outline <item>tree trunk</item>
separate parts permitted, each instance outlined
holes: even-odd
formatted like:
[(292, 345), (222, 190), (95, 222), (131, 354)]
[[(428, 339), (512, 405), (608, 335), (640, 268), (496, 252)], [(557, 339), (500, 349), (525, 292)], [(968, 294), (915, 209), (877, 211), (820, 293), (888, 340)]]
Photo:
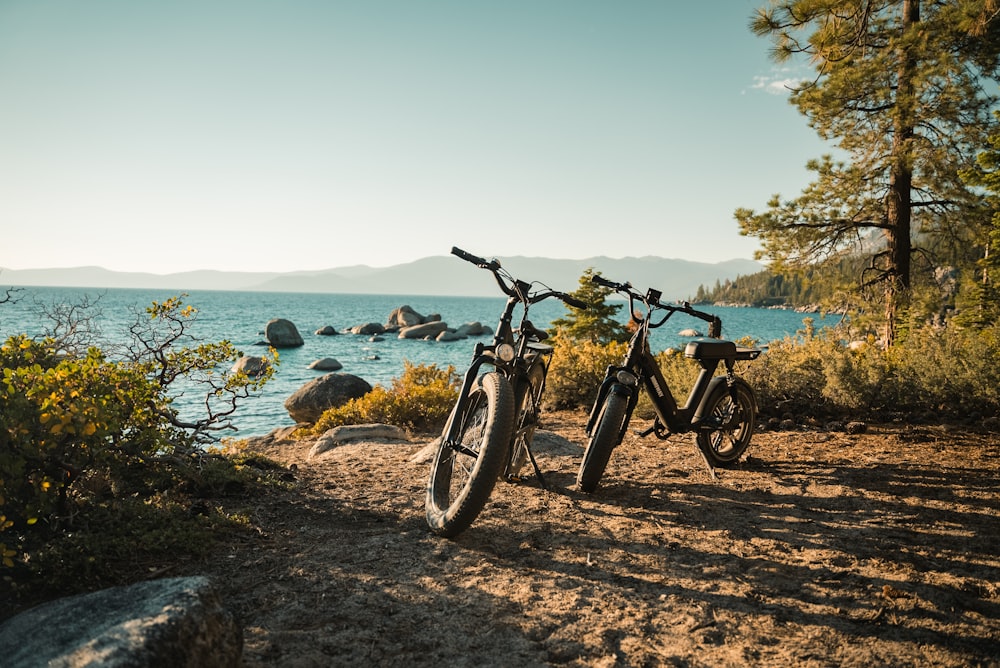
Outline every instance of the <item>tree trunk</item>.
[(917, 68), (916, 59), (904, 38), (919, 21), (919, 0), (903, 0), (901, 42), (898, 53), (897, 86), (895, 115), (893, 127), (892, 155), (887, 202), (887, 228), (885, 234), (887, 243), (888, 265), (884, 338), (887, 345), (891, 345), (895, 339), (897, 320), (900, 308), (908, 297), (911, 284), (911, 239), (912, 205), (911, 194), (913, 171), (911, 155), (911, 146), (914, 135), (915, 101), (913, 83)]

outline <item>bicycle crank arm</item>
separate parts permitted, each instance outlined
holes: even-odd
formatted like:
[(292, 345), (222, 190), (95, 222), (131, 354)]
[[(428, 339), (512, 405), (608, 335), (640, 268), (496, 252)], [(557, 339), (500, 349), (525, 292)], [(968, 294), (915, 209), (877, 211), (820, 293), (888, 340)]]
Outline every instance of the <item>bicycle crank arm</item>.
[(638, 436), (643, 438), (651, 434), (655, 434), (659, 439), (664, 440), (670, 436), (670, 431), (663, 425), (658, 420), (654, 420), (654, 423), (648, 428), (642, 431), (637, 431), (635, 432)]

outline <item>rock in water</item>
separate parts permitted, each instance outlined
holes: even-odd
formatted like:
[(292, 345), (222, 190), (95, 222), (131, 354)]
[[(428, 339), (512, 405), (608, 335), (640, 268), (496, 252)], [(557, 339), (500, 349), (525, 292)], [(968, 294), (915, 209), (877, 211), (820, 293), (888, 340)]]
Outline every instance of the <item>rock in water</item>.
[(265, 338), (270, 345), (276, 348), (286, 348), (303, 346), (304, 342), (296, 327), (291, 321), (279, 318), (270, 320), (265, 327)]

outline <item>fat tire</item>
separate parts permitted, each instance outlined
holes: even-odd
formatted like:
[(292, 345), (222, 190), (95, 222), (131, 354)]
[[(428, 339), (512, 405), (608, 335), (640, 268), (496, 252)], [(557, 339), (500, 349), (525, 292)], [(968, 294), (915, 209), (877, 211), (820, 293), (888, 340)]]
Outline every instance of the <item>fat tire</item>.
[(734, 387), (735, 395), (735, 403), (727, 385), (719, 384), (709, 397), (701, 424), (719, 424), (721, 428), (699, 428), (696, 437), (697, 445), (711, 466), (721, 468), (733, 468), (748, 449), (755, 429), (757, 405), (752, 388), (744, 381), (737, 379)]
[(586, 447), (577, 478), (577, 486), (582, 491), (588, 493), (595, 491), (605, 471), (613, 449), (618, 443), (623, 430), (628, 404), (627, 398), (612, 391), (607, 394), (595, 427)]
[(480, 377), (456, 411), (455, 419), (460, 421), (459, 441), (477, 454), (476, 458), (460, 453), (447, 445), (444, 433), (432, 462), (425, 501), (427, 522), (432, 532), (444, 537), (454, 537), (469, 527), (480, 513), (492, 492), (505, 461), (512, 433), (514, 417), (514, 401), (513, 392), (507, 380), (495, 371)]

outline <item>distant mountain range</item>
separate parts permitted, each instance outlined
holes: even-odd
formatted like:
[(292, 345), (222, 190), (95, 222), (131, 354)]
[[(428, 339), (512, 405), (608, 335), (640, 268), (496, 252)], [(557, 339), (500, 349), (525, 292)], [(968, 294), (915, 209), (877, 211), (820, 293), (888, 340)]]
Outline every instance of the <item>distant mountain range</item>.
[[(87, 267), (17, 270), (0, 268), (0, 289), (9, 286), (52, 286), (98, 288), (132, 288), (178, 290), (219, 290), (403, 295), (500, 296), (491, 273), (474, 267), (453, 255), (428, 257), (413, 262), (381, 268), (359, 265), (324, 270), (281, 273), (267, 272), (225, 272), (204, 270), (167, 274), (110, 271), (99, 267)], [(577, 260), (514, 256), (499, 259), (503, 267), (518, 279), (543, 283), (553, 289), (571, 293), (579, 287), (579, 279), (586, 269), (592, 268), (607, 278), (620, 282), (628, 281), (641, 290), (652, 286), (661, 290), (667, 299), (690, 299), (701, 285), (711, 288), (716, 282), (758, 272), (765, 266), (752, 260), (736, 259), (718, 263), (703, 263), (649, 256), (621, 258), (595, 257)]]

